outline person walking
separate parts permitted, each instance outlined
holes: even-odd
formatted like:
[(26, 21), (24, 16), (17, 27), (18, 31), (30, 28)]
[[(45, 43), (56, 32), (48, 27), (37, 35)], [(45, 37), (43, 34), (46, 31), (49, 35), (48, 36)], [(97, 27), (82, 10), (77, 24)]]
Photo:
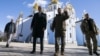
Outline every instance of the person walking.
[(16, 25), (13, 21), (13, 20), (12, 18), (10, 22), (6, 24), (4, 31), (4, 33), (5, 33), (7, 38), (7, 42), (6, 47), (9, 47), (10, 43), (16, 32)]
[[(87, 13), (86, 12), (84, 20), (82, 22), (80, 27), (81, 27), (82, 32), (85, 36), (87, 47), (89, 51), (89, 55), (93, 55), (93, 53), (97, 55), (99, 55), (99, 53), (97, 51), (97, 42), (96, 35), (98, 35), (97, 27), (93, 19), (89, 17), (89, 14)], [(93, 51), (92, 49), (91, 40), (92, 38), (93, 46)]]
[(65, 41), (65, 36), (66, 26), (66, 22), (65, 22), (69, 17), (67, 10), (66, 12), (65, 10), (63, 14), (61, 11), (61, 8), (58, 8), (58, 13), (54, 18), (53, 22), (51, 26), (51, 30), (54, 32), (55, 30), (55, 51), (54, 56), (57, 56), (59, 52), (59, 42), (61, 38), (61, 55), (64, 55)]

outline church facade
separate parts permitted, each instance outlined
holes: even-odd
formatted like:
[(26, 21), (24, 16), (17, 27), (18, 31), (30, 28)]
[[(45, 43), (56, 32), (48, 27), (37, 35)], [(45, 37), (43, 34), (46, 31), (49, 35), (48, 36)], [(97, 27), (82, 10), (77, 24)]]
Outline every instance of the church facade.
[[(76, 44), (80, 45), (84, 45), (83, 42), (84, 44), (85, 40), (82, 33), (80, 29), (80, 25), (79, 24), (81, 23), (76, 23), (77, 20), (78, 22), (78, 18), (76, 16), (75, 10), (71, 3), (68, 2), (66, 5), (64, 5), (58, 2), (60, 1), (57, 0), (52, 0), (51, 3), (47, 6), (48, 7), (43, 9), (44, 13), (48, 14), (47, 15), (47, 29), (45, 31), (44, 38), (44, 42), (48, 44), (54, 44), (55, 40), (54, 42), (55, 39), (54, 34), (55, 33), (51, 31), (50, 28), (50, 27), (52, 23), (53, 19), (57, 13), (57, 9), (60, 8), (62, 8), (62, 12), (63, 10), (67, 10), (70, 17), (67, 21), (66, 19), (66, 25), (67, 23), (66, 30), (66, 40), (65, 38), (66, 43)], [(18, 41), (25, 42), (33, 41), (31, 40), (32, 38), (31, 33), (32, 33), (30, 29), (30, 25), (31, 25), (32, 18), (28, 18), (23, 20), (22, 16), (21, 18), (22, 14), (22, 12), (19, 16), (19, 17), (16, 22), (17, 22), (17, 27), (16, 25), (17, 29), (17, 33), (16, 31), (17, 36), (16, 36)], [(35, 2), (33, 12), (36, 13), (37, 11), (38, 5), (39, 5), (36, 1), (38, 0), (35, 0)], [(22, 36), (19, 35), (23, 34), (22, 35)]]

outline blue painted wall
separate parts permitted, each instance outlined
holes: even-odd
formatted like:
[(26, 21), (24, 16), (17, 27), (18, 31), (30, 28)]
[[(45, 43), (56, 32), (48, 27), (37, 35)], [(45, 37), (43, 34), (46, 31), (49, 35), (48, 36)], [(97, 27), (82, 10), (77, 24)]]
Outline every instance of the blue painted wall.
[(81, 23), (76, 23), (76, 36), (77, 44), (80, 45), (84, 45), (84, 36), (81, 31), (80, 26)]
[(48, 35), (48, 43), (50, 44), (54, 44), (55, 42), (54, 32), (51, 31), (50, 26), (52, 23), (52, 22), (53, 21), (49, 20), (47, 25)]

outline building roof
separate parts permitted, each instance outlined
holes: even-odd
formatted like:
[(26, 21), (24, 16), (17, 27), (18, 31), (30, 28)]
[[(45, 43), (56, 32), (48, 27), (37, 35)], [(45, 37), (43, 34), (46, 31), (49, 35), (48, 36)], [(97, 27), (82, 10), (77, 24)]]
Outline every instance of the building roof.
[(58, 0), (51, 0), (51, 4), (57, 4), (58, 2)]

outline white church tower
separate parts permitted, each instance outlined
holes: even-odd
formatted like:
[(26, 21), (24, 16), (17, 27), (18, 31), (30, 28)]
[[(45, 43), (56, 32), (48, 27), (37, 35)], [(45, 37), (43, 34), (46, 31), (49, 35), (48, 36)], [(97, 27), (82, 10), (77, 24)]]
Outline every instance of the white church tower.
[(65, 7), (65, 10), (66, 8), (70, 17), (67, 21), (66, 19), (66, 25), (67, 23), (66, 30), (67, 28), (66, 35), (66, 43), (75, 43), (76, 45), (76, 26), (75, 22), (77, 21), (75, 10), (71, 3), (68, 2)]

